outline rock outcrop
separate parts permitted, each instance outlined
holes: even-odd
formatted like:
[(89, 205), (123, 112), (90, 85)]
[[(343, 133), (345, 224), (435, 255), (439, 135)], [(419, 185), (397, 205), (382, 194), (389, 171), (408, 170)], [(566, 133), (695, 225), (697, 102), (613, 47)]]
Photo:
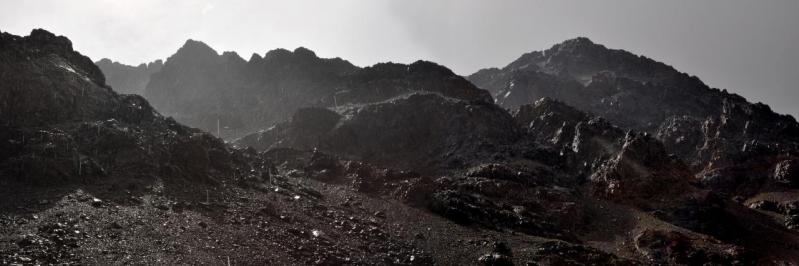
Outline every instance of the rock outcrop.
[(513, 114), (514, 118), (519, 126), (526, 130), (527, 136), (539, 144), (551, 146), (558, 150), (563, 164), (568, 172), (584, 177), (592, 183), (589, 191), (597, 196), (620, 202), (631, 203), (653, 201), (653, 197), (677, 197), (691, 192), (693, 188), (690, 184), (693, 180), (691, 171), (680, 159), (668, 153), (661, 142), (647, 133), (626, 132), (603, 119), (580, 111), (559, 101), (548, 98), (542, 98), (534, 103), (520, 106)]
[(530, 138), (540, 145), (549, 145), (558, 150), (565, 163), (569, 164), (574, 173), (588, 175), (596, 170), (598, 166), (619, 152), (624, 143), (625, 131), (600, 117), (596, 117), (578, 110), (559, 101), (549, 98), (542, 98), (532, 104), (523, 105), (513, 112), (514, 118), (519, 126), (526, 130)]
[(692, 180), (691, 174), (687, 167), (677, 158), (667, 154), (661, 143), (647, 134), (628, 133), (625, 137), (619, 152), (612, 158), (603, 163), (589, 178), (595, 185), (594, 191), (601, 195), (617, 201), (661, 201), (665, 199), (677, 200), (678, 196), (690, 193), (694, 188), (689, 184)]

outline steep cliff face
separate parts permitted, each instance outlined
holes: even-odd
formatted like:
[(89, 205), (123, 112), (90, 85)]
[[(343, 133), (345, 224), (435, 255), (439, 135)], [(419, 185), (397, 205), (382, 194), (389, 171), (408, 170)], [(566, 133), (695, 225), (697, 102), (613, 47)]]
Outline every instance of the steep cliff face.
[(145, 64), (143, 63), (137, 66), (130, 66), (118, 62), (114, 62), (107, 58), (103, 58), (95, 63), (102, 71), (106, 78), (106, 82), (118, 93), (123, 94), (131, 94), (144, 95), (146, 86), (150, 79), (150, 75), (159, 71), (160, 71), (163, 66), (163, 60), (158, 60)]
[(190, 40), (174, 55), (168, 58), (162, 71), (153, 74), (145, 95), (159, 111), (174, 117), (179, 121), (219, 134), (224, 137), (234, 137), (268, 127), (291, 116), (298, 107), (334, 107), (340, 105), (376, 102), (417, 91), (428, 91), (462, 99), (490, 101), (490, 95), (444, 67), (430, 62), (419, 61), (409, 65), (385, 63), (361, 69), (340, 58), (326, 59), (317, 57), (313, 51), (301, 47), (293, 51), (279, 49), (267, 52), (263, 57), (255, 54), (247, 62), (234, 53), (226, 52), (221, 55), (203, 43)]
[(621, 50), (608, 49), (585, 38), (577, 38), (560, 43), (545, 51), (528, 53), (501, 69), (486, 69), (469, 76), (469, 80), (484, 89), (491, 91), (497, 103), (507, 108), (515, 109), (544, 97), (549, 97), (606, 119), (621, 128), (647, 132), (663, 142), (668, 152), (674, 153), (687, 162), (695, 174), (707, 186), (717, 190), (734, 194), (749, 194), (763, 187), (770, 187), (778, 183), (769, 178), (779, 162), (796, 158), (799, 145), (799, 125), (792, 116), (776, 114), (767, 105), (750, 103), (740, 96), (708, 87), (697, 78), (680, 72), (665, 64)]

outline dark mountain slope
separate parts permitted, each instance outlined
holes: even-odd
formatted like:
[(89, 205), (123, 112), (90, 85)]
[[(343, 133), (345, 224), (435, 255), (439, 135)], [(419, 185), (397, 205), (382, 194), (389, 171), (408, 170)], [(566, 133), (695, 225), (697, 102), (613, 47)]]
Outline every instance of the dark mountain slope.
[[(736, 243), (767, 254), (792, 254), (796, 252), (788, 245), (777, 245), (767, 248), (765, 233), (788, 242), (796, 241), (784, 239), (795, 237), (796, 233), (785, 229), (793, 227), (793, 214), (782, 206), (791, 206), (799, 198), (793, 190), (784, 190), (776, 195), (768, 193), (756, 196), (746, 201), (746, 206), (761, 210), (767, 210), (763, 214), (746, 209), (738, 203), (723, 199), (713, 192), (702, 189), (702, 185), (692, 178), (690, 168), (675, 156), (667, 154), (663, 145), (649, 134), (638, 134), (632, 131), (625, 131), (601, 118), (590, 115), (550, 98), (544, 98), (532, 104), (522, 106), (512, 114), (519, 125), (527, 132), (527, 136), (540, 145), (551, 145), (559, 153), (566, 172), (589, 181), (585, 192), (616, 202), (632, 205), (644, 210), (648, 210), (659, 219), (693, 231), (711, 235), (728, 243)], [(769, 223), (784, 223), (784, 228), (777, 228)], [(773, 203), (774, 208), (763, 207)], [(648, 229), (641, 237), (650, 234)]]
[(236, 141), (236, 145), (264, 149), (288, 147), (305, 150), (318, 149), (385, 166), (431, 173), (440, 173), (446, 169), (458, 169), (486, 159), (476, 156), (486, 147), (498, 147), (511, 144), (521, 139), (521, 133), (510, 116), (503, 110), (494, 105), (480, 101), (469, 102), (440, 96), (436, 94), (413, 94), (382, 102), (342, 107), (338, 113), (322, 108), (299, 109), (289, 122), (279, 124), (267, 130), (253, 134)]
[(73, 51), (71, 42), (66, 37), (57, 37), (45, 31), (35, 30), (29, 36), (21, 37), (3, 33), (1, 43), (3, 63), (0, 70), (3, 80), (3, 89), (0, 93), (3, 102), (0, 112), (4, 126), (39, 126), (44, 124), (91, 119), (104, 119), (114, 112), (121, 101), (105, 84), (105, 79), (100, 70), (87, 58)]
[[(298, 110), (291, 120), (236, 141), (236, 145), (253, 147), (277, 154), (297, 149), (316, 154), (329, 153), (364, 162), (356, 164), (344, 164), (318, 155), (319, 161), (297, 173), (328, 182), (346, 182), (365, 193), (398, 195), (413, 205), (423, 207), (459, 224), (519, 231), (525, 234), (557, 239), (579, 245), (587, 240), (595, 241), (591, 246), (607, 250), (634, 249), (630, 254), (620, 252), (615, 254), (657, 263), (683, 264), (700, 263), (742, 263), (755, 257), (762, 260), (793, 259), (790, 245), (775, 244), (751, 245), (758, 236), (767, 235), (794, 244), (798, 235), (774, 220), (729, 200), (724, 200), (697, 185), (688, 167), (678, 158), (667, 153), (661, 143), (649, 134), (623, 130), (604, 120), (579, 111), (562, 103), (548, 99), (521, 108), (510, 117), (495, 105), (446, 98), (433, 94), (414, 94), (383, 102), (333, 109), (309, 108)], [(681, 245), (692, 251), (656, 251), (660, 241)], [(373, 170), (374, 166), (405, 170), (381, 173)], [(275, 164), (290, 168), (291, 164), (278, 159)], [(618, 224), (625, 215), (632, 215), (631, 220)], [(629, 235), (631, 239), (619, 240), (618, 235)], [(617, 228), (599, 233), (597, 228)]]
[[(145, 171), (156, 171), (179, 158), (170, 153), (175, 145), (195, 145), (203, 153), (210, 149), (218, 149), (218, 161), (180, 166), (195, 170), (210, 171), (209, 164), (221, 167), (229, 163), (232, 157), (219, 140), (203, 134), (197, 130), (185, 127), (161, 116), (142, 97), (134, 95), (119, 95), (104, 83), (105, 78), (98, 68), (85, 57), (72, 50), (69, 40), (62, 36), (56, 36), (43, 30), (34, 30), (29, 37), (19, 37), (4, 33), (2, 41), (3, 79), (2, 95), (5, 103), (1, 113), (6, 141), (2, 142), (5, 147), (3, 160), (5, 177), (25, 183), (29, 181), (40, 181), (45, 182), (58, 180), (73, 181), (83, 179), (84, 172), (90, 175), (106, 174), (136, 165), (156, 168)], [(155, 158), (170, 156), (165, 165), (153, 165), (148, 156)], [(84, 162), (96, 169), (82, 169)], [(210, 177), (208, 173), (199, 172), (203, 177)], [(43, 174), (36, 177), (32, 173)]]
[[(405, 232), (404, 236), (387, 239), (389, 223), (373, 214), (385, 207), (351, 208), (340, 204), (347, 199), (361, 197), (353, 192), (329, 192), (324, 184), (309, 183), (277, 173), (266, 154), (228, 148), (221, 140), (199, 130), (186, 127), (160, 115), (139, 95), (118, 95), (104, 83), (105, 77), (89, 59), (72, 50), (69, 39), (42, 30), (34, 30), (29, 37), (0, 33), (0, 94), (3, 100), (0, 130), (0, 264), (47, 264), (70, 265), (219, 263), (300, 265), (313, 264), (376, 264), (387, 261), (397, 264), (429, 264), (433, 261), (428, 248), (414, 247), (412, 234), (422, 231)], [(456, 231), (464, 229), (433, 219), (429, 224)], [(358, 231), (340, 234), (342, 226)], [(477, 248), (465, 248), (458, 252), (478, 252)], [(391, 221), (403, 219), (396, 211)]]

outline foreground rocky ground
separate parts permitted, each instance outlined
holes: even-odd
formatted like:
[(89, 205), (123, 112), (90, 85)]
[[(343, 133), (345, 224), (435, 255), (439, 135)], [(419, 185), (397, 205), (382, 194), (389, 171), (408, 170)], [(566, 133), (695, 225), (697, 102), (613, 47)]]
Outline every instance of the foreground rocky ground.
[[(776, 215), (765, 215), (740, 207), (697, 207), (689, 212), (708, 212), (704, 218), (686, 216), (688, 223), (705, 223), (698, 230), (723, 230), (731, 225), (719, 219), (732, 217), (737, 221), (756, 228), (731, 233), (745, 248), (665, 222), (658, 211), (649, 212), (601, 199), (582, 199), (570, 194), (568, 188), (516, 187), (498, 174), (503, 172), (499, 165), (483, 167), (459, 177), (447, 177), (434, 180), (413, 173), (373, 169), (360, 162), (336, 160), (322, 153), (281, 150), (264, 155), (280, 163), (267, 181), (252, 183), (233, 182), (233, 178), (209, 185), (155, 180), (147, 185), (118, 187), (122, 180), (101, 181), (95, 184), (43, 189), (3, 190), (0, 248), (2, 264), (227, 264), (330, 265), (355, 264), (425, 265), (434, 264), (463, 265), (573, 265), (596, 264), (629, 265), (657, 263), (676, 264), (772, 264), (796, 260), (796, 234), (778, 226)], [(728, 212), (729, 217), (713, 217)]]

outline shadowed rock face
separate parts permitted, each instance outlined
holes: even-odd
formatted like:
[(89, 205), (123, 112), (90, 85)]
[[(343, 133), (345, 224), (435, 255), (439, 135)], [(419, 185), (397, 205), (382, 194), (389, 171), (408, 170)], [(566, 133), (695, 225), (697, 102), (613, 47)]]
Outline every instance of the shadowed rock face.
[(58, 36), (43, 30), (33, 30), (29, 36), (21, 37), (5, 33), (0, 34), (0, 56), (3, 60), (0, 66), (3, 82), (0, 98), (0, 117), (5, 125), (24, 126), (36, 126), (52, 123), (108, 118), (115, 110), (121, 100), (107, 87), (103, 74), (89, 59), (72, 50), (72, 44), (66, 37)]
[(513, 113), (516, 123), (528, 132), (527, 137), (542, 145), (548, 145), (558, 149), (563, 162), (569, 172), (586, 177), (591, 184), (587, 190), (594, 195), (616, 201), (635, 205), (655, 198), (670, 197), (674, 200), (692, 191), (690, 183), (692, 179), (690, 169), (678, 158), (670, 155), (664, 148), (662, 143), (647, 133), (626, 132), (604, 120), (582, 112), (561, 102), (548, 98), (542, 98), (533, 104), (523, 105)]
[(662, 144), (647, 134), (640, 135), (633, 133), (628, 133), (624, 138), (623, 144), (617, 154), (598, 168), (589, 179), (597, 185), (596, 192), (609, 198), (617, 200), (624, 201), (632, 199), (637, 201), (653, 198), (667, 198), (691, 192), (693, 188), (689, 184), (691, 177), (687, 167), (678, 159), (667, 154), (662, 146)]
[(106, 78), (107, 83), (118, 93), (123, 94), (131, 94), (144, 95), (145, 89), (150, 79), (150, 75), (159, 71), (163, 66), (163, 61), (159, 60), (146, 64), (143, 63), (137, 66), (130, 66), (118, 62), (114, 62), (109, 59), (104, 58), (99, 61), (94, 63), (102, 70)]
[(292, 51), (279, 49), (267, 52), (263, 57), (255, 53), (248, 62), (232, 52), (226, 52), (220, 55), (202, 42), (190, 40), (167, 60), (162, 71), (153, 74), (145, 95), (159, 111), (174, 117), (179, 121), (227, 137), (236, 137), (254, 131), (266, 128), (277, 122), (285, 120), (301, 107), (333, 107), (347, 104), (376, 102), (416, 91), (428, 91), (459, 99), (490, 101), (490, 95), (444, 67), (431, 62), (419, 61), (409, 65), (389, 63), (384, 63), (361, 69), (340, 58), (328, 59), (318, 58), (314, 52), (302, 47)]
[(596, 170), (600, 163), (608, 159), (620, 150), (625, 136), (625, 131), (601, 118), (592, 116), (551, 98), (543, 98), (532, 104), (523, 105), (513, 112), (514, 118), (519, 126), (523, 128), (535, 142), (555, 147), (569, 164), (573, 164), (574, 173), (589, 174)]
[(608, 49), (585, 38), (577, 38), (556, 45), (545, 51), (528, 53), (501, 69), (485, 69), (471, 75), (468, 79), (480, 87), (490, 91), (500, 106), (513, 109), (534, 102), (542, 97), (550, 97), (582, 110), (602, 117), (622, 128), (647, 132), (662, 141), (668, 152), (674, 153), (687, 162), (698, 178), (708, 187), (731, 194), (751, 194), (761, 188), (767, 189), (777, 183), (767, 178), (780, 161), (795, 159), (799, 148), (799, 125), (792, 116), (775, 114), (767, 105), (750, 103), (740, 96), (708, 87), (697, 78), (680, 72), (665, 64), (621, 50)]

